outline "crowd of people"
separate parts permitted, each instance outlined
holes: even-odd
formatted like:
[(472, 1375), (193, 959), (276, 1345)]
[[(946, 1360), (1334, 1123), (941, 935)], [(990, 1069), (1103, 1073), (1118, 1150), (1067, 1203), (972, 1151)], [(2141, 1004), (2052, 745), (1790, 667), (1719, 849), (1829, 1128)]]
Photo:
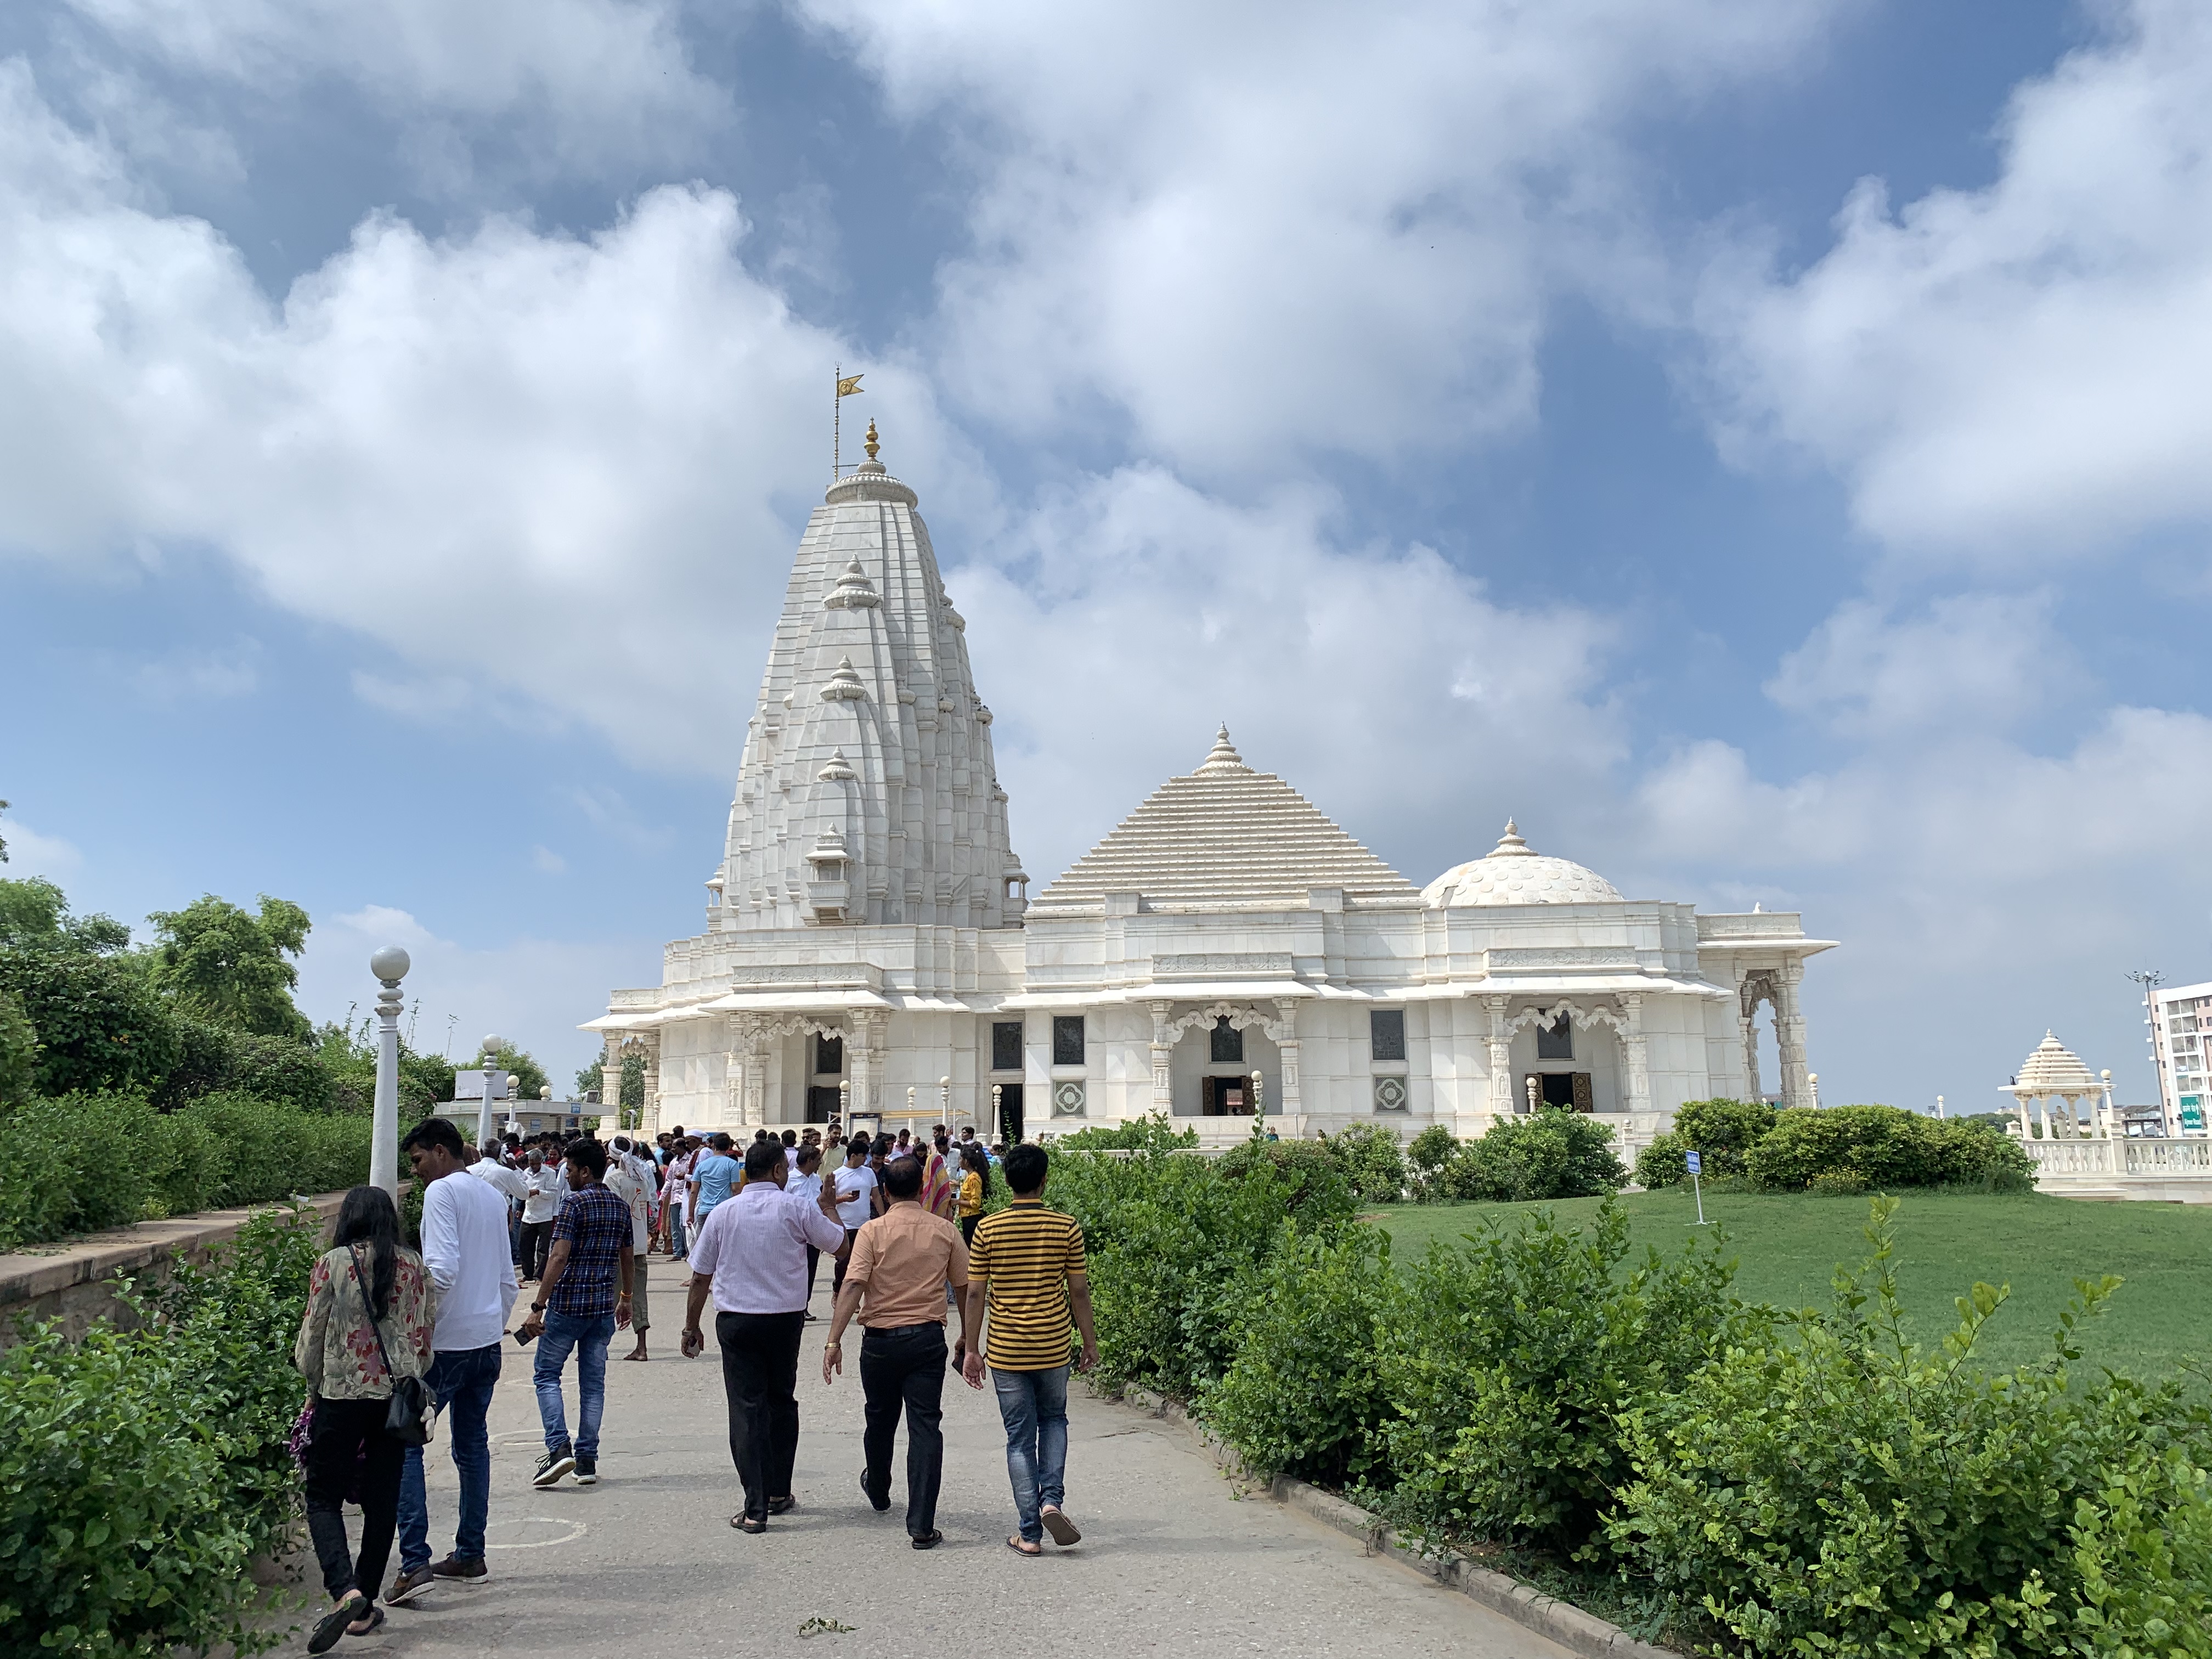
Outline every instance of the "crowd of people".
[[(943, 1467), (942, 1390), (949, 1370), (977, 1391), (991, 1382), (1002, 1419), (1017, 1523), (1006, 1546), (1025, 1557), (1081, 1537), (1064, 1508), (1067, 1380), (1097, 1358), (1079, 1226), (1043, 1204), (1049, 1159), (1039, 1146), (987, 1145), (969, 1130), (841, 1136), (839, 1124), (756, 1135), (741, 1148), (728, 1134), (507, 1139), (471, 1147), (451, 1121), (431, 1117), (409, 1132), (401, 1146), (422, 1194), (419, 1253), (404, 1247), (398, 1210), (382, 1188), (359, 1187), (345, 1195), (331, 1248), (315, 1265), (295, 1357), (311, 1395), (301, 1461), (310, 1533), (331, 1604), (307, 1642), (315, 1654), (384, 1624), (378, 1593), (397, 1538), (400, 1561), (381, 1601), (401, 1606), (435, 1585), (482, 1582), (491, 1498), (488, 1416), (507, 1339), (529, 1347), (544, 1449), (531, 1478), (535, 1487), (597, 1482), (609, 1352), (619, 1331), (633, 1334), (626, 1361), (648, 1361), (647, 1258), (659, 1252), (689, 1272), (680, 1352), (700, 1357), (709, 1302), (725, 1384), (730, 1453), (743, 1498), (730, 1526), (757, 1535), (797, 1505), (798, 1363), (823, 1255), (832, 1258), (832, 1307), (822, 1365), (825, 1385), (844, 1374), (846, 1333), (858, 1321), (864, 1433), (860, 1487), (874, 1511), (890, 1510), (898, 1428), (907, 1429), (905, 1530), (916, 1550), (943, 1541), (934, 1520)], [(452, 1550), (433, 1561), (419, 1418), (443, 1421), (459, 1488)], [(351, 1497), (362, 1508), (360, 1544), (349, 1552), (342, 1506)], [(578, 1382), (575, 1428), (569, 1431), (563, 1378), (573, 1358)], [(509, 1329), (516, 1302), (534, 1286), (522, 1321)]]

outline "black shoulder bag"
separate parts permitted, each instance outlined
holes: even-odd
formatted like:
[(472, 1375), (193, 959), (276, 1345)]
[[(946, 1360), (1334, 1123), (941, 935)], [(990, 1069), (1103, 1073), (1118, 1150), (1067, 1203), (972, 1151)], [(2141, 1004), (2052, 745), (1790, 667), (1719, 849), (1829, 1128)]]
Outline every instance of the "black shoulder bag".
[(400, 1377), (392, 1369), (367, 1285), (362, 1274), (357, 1245), (350, 1252), (356, 1281), (362, 1294), (365, 1310), (392, 1389), (385, 1425), (386, 1431), (404, 1444), (421, 1446), (431, 1440), (434, 1420), (434, 1403), (428, 1386), (420, 1377)]

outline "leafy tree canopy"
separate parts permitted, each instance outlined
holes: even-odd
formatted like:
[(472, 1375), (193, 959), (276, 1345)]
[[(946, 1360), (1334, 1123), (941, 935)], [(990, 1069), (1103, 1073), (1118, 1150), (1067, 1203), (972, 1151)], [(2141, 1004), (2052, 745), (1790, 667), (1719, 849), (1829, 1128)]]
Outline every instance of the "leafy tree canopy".
[(510, 1097), (527, 1101), (538, 1099), (539, 1089), (550, 1082), (541, 1066), (526, 1051), (510, 1046), (501, 1051), (495, 1060), (489, 1062), (481, 1049), (469, 1060), (459, 1066), (460, 1071), (480, 1070), (488, 1063), (497, 1065), (517, 1078)]
[(128, 926), (102, 914), (73, 916), (63, 890), (51, 881), (36, 877), (23, 878), (0, 878), (0, 945), (70, 950), (94, 955), (108, 955), (122, 950), (131, 943)]
[(252, 1033), (307, 1038), (309, 1024), (291, 1000), (298, 970), (291, 960), (301, 953), (312, 924), (304, 908), (263, 894), (257, 915), (210, 893), (179, 912), (155, 912), (149, 916), (158, 938), (149, 959), (150, 978), (181, 1008), (209, 1020)]

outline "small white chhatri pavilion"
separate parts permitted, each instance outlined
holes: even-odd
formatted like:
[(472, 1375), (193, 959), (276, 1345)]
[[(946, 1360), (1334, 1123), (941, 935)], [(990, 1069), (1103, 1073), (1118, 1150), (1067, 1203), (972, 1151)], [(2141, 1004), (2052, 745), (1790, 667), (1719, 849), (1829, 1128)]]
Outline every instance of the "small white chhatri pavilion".
[(1538, 1100), (1601, 1115), (1632, 1157), (1691, 1098), (1762, 1095), (1753, 1025), (1761, 1004), (1771, 1010), (1783, 1104), (1810, 1104), (1801, 990), (1806, 958), (1829, 947), (1787, 913), (1702, 915), (1684, 902), (1627, 899), (1591, 870), (1533, 850), (1510, 822), (1493, 849), (1417, 888), (1277, 776), (1249, 765), (1224, 728), (1192, 771), (1170, 778), (1031, 903), (993, 762), (990, 725), (914, 493), (879, 464), (872, 426), (868, 462), (830, 486), (802, 537), (748, 736), (702, 933), (668, 945), (660, 985), (617, 992), (599, 1020), (610, 1069), (636, 1051), (647, 1067), (647, 1128), (796, 1125), (853, 1111), (975, 1123), (988, 1132), (1035, 1134), (1164, 1111), (1224, 1140), (1246, 1134), (1255, 1104), (1287, 1135), (1373, 1121), (1472, 1135)]
[[(2044, 1139), (2084, 1135), (2106, 1139), (2112, 1132), (2113, 1115), (2110, 1070), (2094, 1075), (2077, 1055), (2057, 1042), (2051, 1030), (2022, 1063), (2014, 1079), (2002, 1091), (2014, 1097), (2017, 1115), (2016, 1133), (2023, 1139), (2030, 1139), (2032, 1121)], [(2090, 1103), (2090, 1114), (2086, 1125), (2079, 1115), (2079, 1102)]]

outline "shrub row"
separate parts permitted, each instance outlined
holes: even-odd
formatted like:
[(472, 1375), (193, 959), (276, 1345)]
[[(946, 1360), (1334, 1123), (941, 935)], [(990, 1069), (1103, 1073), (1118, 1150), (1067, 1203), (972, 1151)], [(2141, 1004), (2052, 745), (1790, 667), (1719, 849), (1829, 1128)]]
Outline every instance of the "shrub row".
[(138, 1092), (34, 1098), (0, 1115), (0, 1251), (127, 1223), (338, 1190), (367, 1179), (371, 1125), (367, 1118), (306, 1111), (246, 1094), (205, 1095), (175, 1112), (160, 1113)]
[(1586, 1115), (1548, 1107), (1529, 1116), (1499, 1119), (1480, 1138), (1462, 1142), (1439, 1124), (1423, 1130), (1407, 1147), (1415, 1196), (1422, 1199), (1522, 1201), (1598, 1195), (1617, 1190), (1628, 1176), (1613, 1150), (1611, 1128)]
[(1635, 1179), (1647, 1188), (1679, 1184), (1686, 1180), (1685, 1152), (1698, 1150), (1706, 1178), (1741, 1177), (1748, 1185), (1769, 1190), (1852, 1193), (1932, 1186), (1970, 1186), (1994, 1191), (2027, 1191), (2033, 1186), (2033, 1165), (2012, 1138), (1989, 1124), (1966, 1120), (1936, 1119), (1881, 1104), (1778, 1110), (1765, 1103), (1714, 1100), (1687, 1103), (1676, 1114), (1673, 1131), (1657, 1138), (1638, 1155)]
[(309, 1270), (320, 1247), (313, 1218), (295, 1213), (255, 1218), (217, 1272), (203, 1273), (180, 1264), (174, 1282), (149, 1304), (155, 1323), (128, 1334), (102, 1323), (75, 1345), (64, 1340), (57, 1321), (0, 1356), (0, 1651), (56, 1651), (100, 1659), (234, 1643), (237, 1652), (259, 1651), (276, 1639), (248, 1628), (258, 1599), (246, 1565), (283, 1537), (297, 1509), (287, 1438), (305, 1394), (289, 1360)]
[(1973, 1362), (1977, 1335), (2005, 1293), (1977, 1285), (1938, 1354), (1913, 1347), (1896, 1296), (1892, 1198), (1875, 1200), (1866, 1265), (1839, 1274), (1832, 1311), (1788, 1315), (1741, 1302), (1720, 1242), (1631, 1256), (1625, 1216), (1609, 1202), (1586, 1225), (1563, 1226), (1547, 1212), (1514, 1216), (1409, 1262), (1392, 1261), (1388, 1238), (1352, 1219), (1358, 1200), (1334, 1157), (1287, 1146), (1251, 1146), (1218, 1162), (1144, 1151), (1122, 1158), (1056, 1157), (1050, 1197), (1085, 1223), (1104, 1372), (1188, 1399), (1254, 1469), (1342, 1485), (1404, 1528), (1437, 1541), (1534, 1547), (1613, 1586), (1620, 1603), (1658, 1607), (1675, 1634), (1715, 1653), (1838, 1655), (2204, 1653), (2212, 1620), (2212, 1420), (2175, 1387), (2079, 1374), (2079, 1329), (2118, 1281), (2085, 1284), (2045, 1362), (1992, 1377)]

